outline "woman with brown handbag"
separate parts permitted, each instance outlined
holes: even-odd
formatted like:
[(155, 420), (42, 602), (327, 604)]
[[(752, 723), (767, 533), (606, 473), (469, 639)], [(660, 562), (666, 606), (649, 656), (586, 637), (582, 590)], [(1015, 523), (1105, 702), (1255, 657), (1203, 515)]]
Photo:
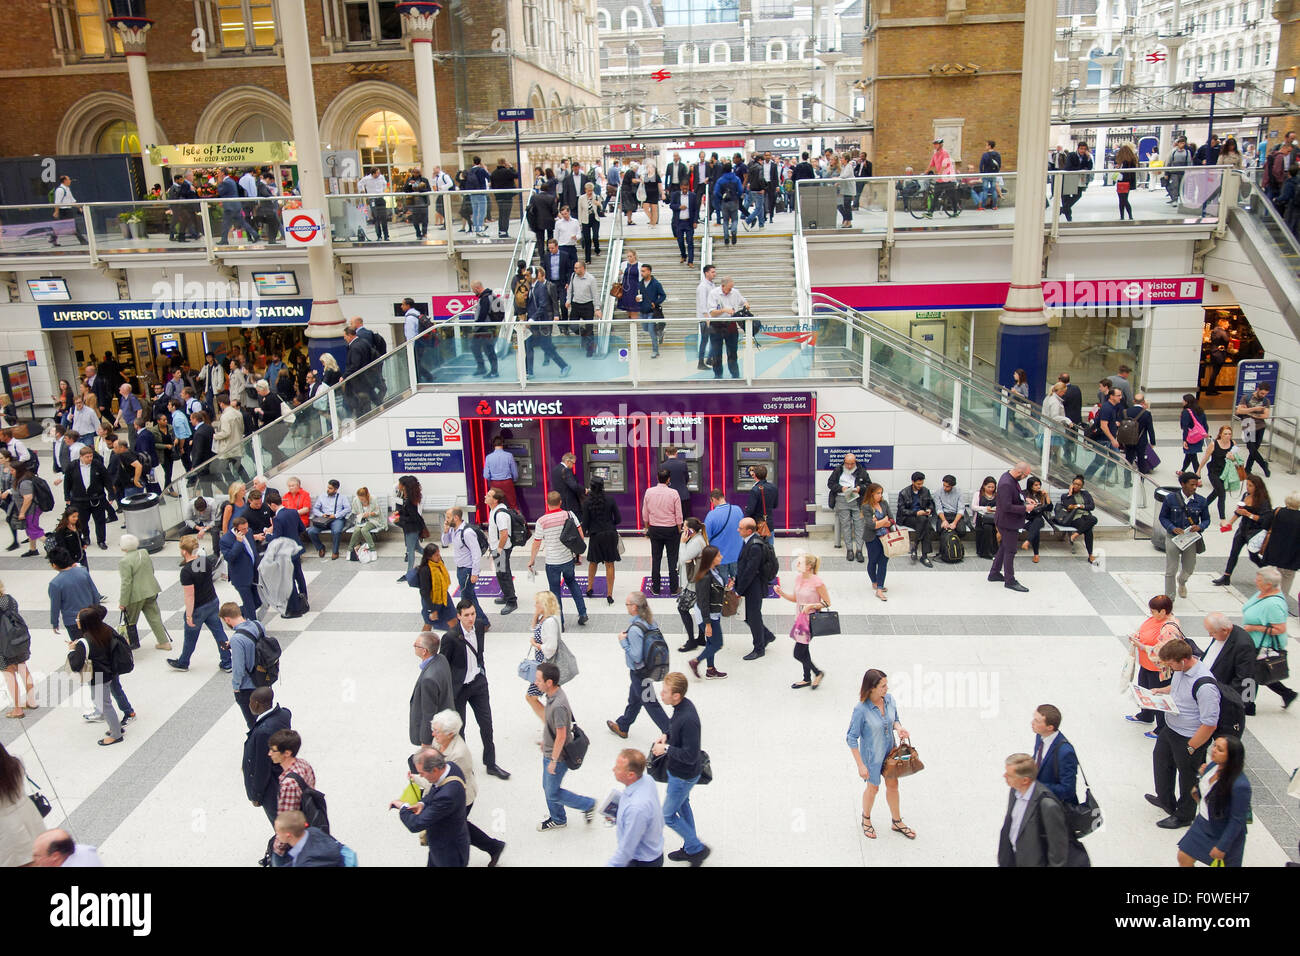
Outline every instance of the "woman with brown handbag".
[[(901, 741), (910, 739), (910, 734), (900, 723), (895, 699), (889, 694), (886, 673), (874, 668), (866, 671), (860, 688), (859, 703), (854, 709), (846, 740), (856, 762), (859, 776), (867, 782), (862, 799), (862, 826), (864, 835), (871, 840), (877, 837), (870, 819), (874, 802), (879, 791), (886, 760), (893, 749), (895, 731)], [(916, 833), (904, 824), (901, 817), (897, 777), (886, 777), (884, 781), (886, 800), (891, 812), (892, 823), (891, 830), (901, 834), (910, 840), (915, 839)]]

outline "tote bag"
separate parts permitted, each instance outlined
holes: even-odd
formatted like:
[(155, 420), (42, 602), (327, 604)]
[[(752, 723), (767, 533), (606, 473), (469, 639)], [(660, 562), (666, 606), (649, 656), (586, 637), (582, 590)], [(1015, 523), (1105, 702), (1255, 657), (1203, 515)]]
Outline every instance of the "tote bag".
[(907, 529), (896, 526), (880, 539), (882, 544), (886, 557), (899, 557), (907, 554), (910, 550), (909, 539), (909, 534)]

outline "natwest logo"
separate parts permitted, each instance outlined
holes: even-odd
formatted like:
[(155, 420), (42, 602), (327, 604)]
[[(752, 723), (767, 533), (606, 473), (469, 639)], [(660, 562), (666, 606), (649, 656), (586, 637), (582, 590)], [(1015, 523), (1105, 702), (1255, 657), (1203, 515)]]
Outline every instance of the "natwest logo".
[(489, 402), (485, 400), (481, 400), (476, 407), (476, 414), (483, 416), (491, 415), (492, 408)]
[[(562, 401), (558, 399), (553, 401), (545, 402), (534, 399), (511, 400), (497, 399), (495, 405), (495, 415), (500, 416), (506, 415), (537, 416), (557, 416), (562, 414)], [(491, 409), (487, 407), (489, 403), (485, 401), (478, 404), (478, 413), (482, 415), (491, 413)]]

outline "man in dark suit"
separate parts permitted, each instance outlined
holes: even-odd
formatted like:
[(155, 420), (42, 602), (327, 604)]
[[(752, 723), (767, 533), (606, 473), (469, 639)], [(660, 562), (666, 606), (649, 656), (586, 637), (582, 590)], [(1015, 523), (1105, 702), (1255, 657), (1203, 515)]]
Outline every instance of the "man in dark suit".
[(563, 253), (555, 239), (550, 239), (547, 244), (545, 253), (540, 254), (540, 262), (547, 280), (552, 286), (562, 319), (568, 320), (568, 313), (566, 298), (568, 285), (573, 273), (576, 256), (572, 257)]
[(558, 202), (560, 207), (567, 206), (576, 216), (578, 198), (583, 191), (580, 164), (575, 162), (569, 170), (563, 172), (560, 178)]
[[(450, 668), (452, 686), (455, 693), (455, 708), (463, 723), (467, 706), (473, 709), (483, 744), (483, 761), (486, 772), (503, 780), (509, 779), (510, 775), (496, 764), (488, 681), (485, 673), (484, 640), (486, 629), (484, 621), (478, 618), (473, 601), (463, 597), (457, 604), (457, 618), (442, 636), (438, 652), (446, 658)], [(470, 634), (474, 635), (472, 641), (466, 638)]]
[(200, 477), (208, 477), (215, 439), (215, 433), (206, 411), (194, 411), (190, 416), (192, 431), (189, 450), (191, 466), (194, 470), (186, 483), (192, 488)]
[(678, 493), (681, 503), (683, 519), (691, 516), (690, 507), (689, 474), (688, 466), (684, 458), (679, 457), (679, 450), (674, 446), (670, 445), (664, 449), (665, 459), (659, 469), (669, 471), (669, 487)]
[(684, 183), (689, 191), (690, 181), (690, 169), (681, 159), (680, 154), (675, 152), (672, 161), (664, 168), (663, 181), (667, 194), (671, 196), (677, 193)]
[(699, 213), (699, 197), (691, 191), (687, 182), (683, 179), (679, 188), (669, 192), (668, 201), (670, 209), (672, 234), (676, 238), (682, 262), (693, 265), (695, 252), (694, 241), (695, 226)]
[[(757, 522), (763, 519), (772, 528), (779, 501), (778, 488), (772, 483), (767, 481), (768, 471), (766, 465), (756, 465), (751, 468), (754, 484), (751, 489), (749, 500), (744, 511), (745, 515)], [(768, 546), (774, 546), (768, 541)]]
[(250, 620), (256, 620), (256, 612), (261, 603), (257, 590), (257, 570), (261, 555), (249, 526), (248, 520), (241, 515), (231, 520), (230, 529), (221, 537), (220, 544), (222, 555), (226, 563), (229, 580), (240, 596), (243, 616)]
[(767, 222), (773, 222), (776, 202), (781, 183), (780, 165), (773, 157), (770, 151), (766, 151), (763, 156), (761, 166), (766, 195), (765, 212)]
[(66, 481), (65, 496), (68, 505), (79, 513), (78, 523), (84, 543), (89, 541), (89, 520), (93, 518), (97, 543), (101, 550), (106, 550), (106, 515), (105, 511), (110, 480), (105, 466), (90, 446), (82, 445), (77, 461), (67, 467), (61, 479), (56, 478), (55, 482)]
[[(363, 368), (375, 360), (376, 356), (370, 345), (358, 336), (355, 329), (345, 327), (343, 333), (347, 351), (344, 378), (350, 378)], [(353, 379), (344, 385), (345, 395), (351, 414), (358, 415), (363, 414), (370, 410), (372, 403), (371, 392), (367, 384), (357, 379)]]
[(107, 376), (99, 372), (97, 365), (88, 365), (85, 370), (85, 384), (95, 396), (97, 402), (100, 415), (107, 420), (111, 417), (111, 403), (114, 393), (114, 387)]
[(1024, 526), (1027, 512), (1023, 499), (1022, 482), (1031, 472), (1030, 466), (1022, 461), (1000, 476), (997, 486), (995, 505), (995, 524), (1001, 535), (1001, 541), (990, 570), (988, 581), (1003, 582), (1005, 588), (1020, 592), (1027, 592), (1028, 588), (1016, 581), (1014, 573), (1014, 558), (1018, 543), (1018, 532)]
[(1061, 397), (1066, 417), (1076, 426), (1082, 424), (1082, 393), (1078, 386), (1071, 383), (1069, 372), (1063, 372), (1058, 376), (1058, 380), (1066, 385), (1066, 390)]
[(747, 661), (754, 660), (764, 656), (766, 645), (774, 641), (775, 637), (765, 625), (762, 616), (762, 602), (767, 590), (769, 582), (763, 579), (761, 568), (763, 560), (763, 549), (769, 547), (756, 533), (756, 523), (752, 517), (741, 519), (738, 530), (743, 542), (738, 560), (734, 588), (737, 595), (745, 598), (745, 621), (751, 632), (753, 650), (742, 658)]
[(574, 470), (576, 466), (576, 456), (570, 452), (563, 455), (560, 463), (554, 466), (550, 475), (551, 487), (561, 495), (561, 509), (576, 513), (580, 512), (584, 489)]
[(1247, 680), (1254, 681), (1257, 650), (1250, 635), (1240, 625), (1234, 625), (1225, 613), (1215, 611), (1204, 617), (1203, 626), (1211, 640), (1200, 657), (1210, 668), (1210, 672), (1216, 679), (1244, 695), (1246, 715), (1255, 714), (1254, 698), (1246, 699), (1247, 695), (1243, 693)]
[(432, 745), (431, 719), (439, 712), (455, 708), (455, 697), (450, 666), (447, 658), (439, 654), (440, 637), (431, 630), (418, 633), (415, 642), (415, 653), (420, 662), (420, 671), (410, 701), (409, 719), (410, 743), (417, 745)]
[(1062, 804), (1046, 786), (1036, 780), (1037, 769), (1033, 757), (1022, 753), (1007, 757), (1004, 778), (1011, 789), (998, 847), (998, 866), (1003, 867), (1063, 867), (1067, 865), (1070, 849), (1070, 837)]
[(699, 154), (698, 161), (692, 164), (691, 170), (692, 190), (700, 201), (700, 206), (703, 210), (705, 194), (711, 189), (711, 182), (712, 168), (706, 158), (705, 153), (702, 149)]
[(1053, 705), (1043, 704), (1036, 709), (1030, 725), (1036, 734), (1033, 755), (1037, 770), (1037, 781), (1047, 788), (1063, 803), (1069, 805), (1077, 805), (1077, 787), (1078, 759), (1072, 744), (1058, 730), (1061, 719), (1061, 711)]
[(253, 691), (249, 699), (249, 710), (255, 716), (254, 726), (247, 731), (242, 765), (246, 794), (254, 806), (262, 808), (273, 826), (277, 812), (280, 767), (269, 759), (268, 754), (270, 736), (277, 731), (291, 728), (291, 711), (274, 702), (272, 687), (259, 687)]
[[(273, 514), (270, 530), (266, 537), (267, 544), (277, 538), (287, 538), (296, 545), (301, 543), (302, 527), (300, 516), (295, 509), (283, 507), (281, 493), (273, 488), (266, 491), (266, 505)], [(309, 609), (307, 586), (301, 563), (301, 550), (292, 557), (294, 577), (294, 591), (290, 598), (283, 617), (288, 618), (299, 617)]]
[(413, 806), (394, 800), (390, 806), (399, 809), (402, 823), (412, 832), (426, 832), (427, 838), (429, 867), (464, 867), (468, 866), (470, 843), (467, 822), (466, 790), (460, 768), (436, 751), (428, 751), (419, 760), (418, 774), (428, 782), (423, 800)]

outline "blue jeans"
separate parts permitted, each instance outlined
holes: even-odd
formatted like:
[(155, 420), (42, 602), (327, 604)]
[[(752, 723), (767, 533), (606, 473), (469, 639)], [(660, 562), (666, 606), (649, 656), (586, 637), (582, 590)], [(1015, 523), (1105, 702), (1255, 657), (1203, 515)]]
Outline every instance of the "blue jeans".
[(472, 228), (475, 233), (483, 231), (487, 208), (487, 196), (483, 194), (474, 194), (469, 198), (471, 199), (472, 221)]
[(749, 194), (752, 200), (751, 213), (747, 218), (747, 223), (751, 228), (755, 226), (762, 227), (765, 221), (765, 194), (757, 191), (751, 191)]
[(698, 347), (698, 362), (703, 363), (709, 342), (709, 331), (707, 322), (703, 321), (699, 322)]
[(683, 851), (692, 855), (701, 852), (703, 847), (696, 834), (693, 813), (689, 803), (689, 794), (699, 779), (699, 775), (688, 779), (677, 777), (670, 772), (668, 776), (667, 789), (662, 806), (665, 826), (669, 827), (683, 839)]
[(472, 600), (477, 614), (486, 621), (486, 615), (479, 603), (474, 584), (469, 581), (472, 573), (471, 569), (456, 567), (456, 574), (460, 591), (460, 597)]
[[(340, 541), (345, 520), (341, 517), (334, 517), (329, 526), (332, 537), (332, 552), (335, 556), (339, 554)], [(319, 550), (324, 549), (321, 540), (322, 530), (313, 524), (309, 524), (307, 528), (307, 534), (313, 545)]]
[(202, 627), (206, 624), (217, 644), (222, 666), (227, 667), (231, 665), (231, 655), (229, 649), (224, 646), (228, 641), (219, 615), (220, 599), (215, 599), (194, 609), (192, 616), (195, 623), (193, 627), (186, 623), (184, 627), (183, 648), (177, 663), (184, 667), (188, 667)]
[(654, 320), (653, 313), (647, 313), (640, 313), (642, 319), (641, 328), (648, 338), (651, 344), (652, 350), (652, 355), (659, 355), (660, 335), (657, 327), (657, 322)]
[(700, 658), (708, 667), (714, 667), (714, 658), (717, 651), (722, 647), (723, 639), (722, 635), (721, 618), (708, 618), (707, 624), (711, 625), (712, 635), (706, 633), (704, 649), (701, 653)]
[(555, 774), (549, 773), (550, 753), (542, 755), (542, 780), (544, 793), (550, 819), (563, 823), (567, 822), (565, 806), (585, 812), (594, 808), (596, 801), (592, 798), (575, 794), (562, 788), (562, 780), (569, 769), (563, 760), (557, 761)]
[(567, 563), (560, 565), (545, 564), (549, 589), (555, 596), (561, 610), (561, 624), (563, 628), (564, 621), (563, 606), (561, 598), (561, 580), (567, 585), (580, 617), (584, 617), (588, 614), (582, 592), (576, 584), (575, 569), (575, 562), (571, 560)]
[(869, 579), (874, 587), (883, 587), (887, 571), (888, 558), (885, 554), (882, 542), (874, 533), (867, 539), (866, 556), (866, 568)]
[(989, 203), (988, 208), (992, 209), (998, 207), (998, 193), (996, 179), (995, 177), (983, 177), (982, 181), (983, 193), (983, 202)]
[(408, 571), (416, 566), (422, 553), (422, 549), (420, 543), (419, 533), (414, 531), (403, 531), (406, 550), (406, 555), (408, 566)]

